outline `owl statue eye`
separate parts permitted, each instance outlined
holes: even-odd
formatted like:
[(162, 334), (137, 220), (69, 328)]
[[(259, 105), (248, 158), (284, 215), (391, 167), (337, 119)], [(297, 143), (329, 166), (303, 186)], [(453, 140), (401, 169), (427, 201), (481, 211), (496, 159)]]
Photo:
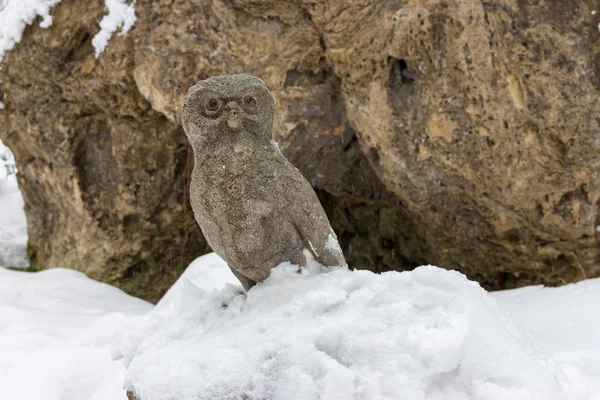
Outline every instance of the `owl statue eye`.
[(213, 113), (217, 112), (220, 108), (221, 105), (219, 100), (213, 97), (212, 97), (207, 100), (205, 104), (205, 108), (209, 113)]
[(254, 113), (258, 112), (258, 102), (257, 98), (251, 95), (247, 95), (243, 97), (242, 102), (242, 106), (246, 112), (250, 113)]

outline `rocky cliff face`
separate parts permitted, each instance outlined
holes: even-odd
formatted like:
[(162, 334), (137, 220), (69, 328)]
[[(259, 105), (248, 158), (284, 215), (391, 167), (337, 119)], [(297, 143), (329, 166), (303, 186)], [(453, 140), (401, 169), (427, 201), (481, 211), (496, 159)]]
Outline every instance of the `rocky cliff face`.
[(424, 262), (459, 270), (491, 289), (536, 283), (559, 284), (600, 275), (598, 238), (600, 186), (600, 39), (599, 0), (399, 1), (356, 1), (159, 0), (136, 3), (137, 22), (127, 36), (114, 35), (106, 51), (96, 60), (91, 42), (104, 11), (103, 2), (64, 1), (52, 10), (54, 20), (51, 28), (28, 27), (20, 44), (5, 55), (0, 73), (5, 110), (0, 111), (0, 138), (14, 150), (20, 170), (20, 183), (26, 202), (32, 256), (42, 268), (62, 266), (75, 268), (151, 300), (157, 300), (192, 258), (209, 250), (193, 219), (186, 194), (191, 158), (179, 121), (181, 99), (192, 82), (212, 75), (247, 72), (261, 77), (270, 86), (277, 103), (275, 136), (285, 153), (317, 189), (352, 267), (404, 271)]

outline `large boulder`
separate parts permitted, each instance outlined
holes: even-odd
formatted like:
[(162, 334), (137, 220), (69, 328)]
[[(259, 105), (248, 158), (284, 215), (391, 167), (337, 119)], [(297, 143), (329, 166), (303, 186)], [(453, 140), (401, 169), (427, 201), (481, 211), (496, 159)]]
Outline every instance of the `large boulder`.
[(53, 23), (50, 28), (28, 27), (20, 44), (5, 55), (0, 73), (5, 110), (0, 111), (0, 137), (16, 154), (28, 220), (31, 254), (39, 267), (72, 267), (151, 300), (157, 300), (192, 258), (209, 250), (193, 220), (186, 195), (192, 158), (179, 122), (182, 96), (193, 82), (212, 75), (248, 72), (265, 79), (277, 102), (274, 134), (285, 153), (317, 189), (352, 267), (404, 270), (426, 262), (461, 271), (491, 289), (536, 283), (559, 284), (600, 275), (599, 250), (597, 240), (600, 158), (600, 36), (596, 1), (520, 0), (478, 1), (335, 1), (215, 0), (209, 1), (157, 0), (136, 3), (137, 22), (127, 36), (115, 35), (97, 60), (91, 41), (105, 12), (103, 2), (64, 1), (52, 9)]

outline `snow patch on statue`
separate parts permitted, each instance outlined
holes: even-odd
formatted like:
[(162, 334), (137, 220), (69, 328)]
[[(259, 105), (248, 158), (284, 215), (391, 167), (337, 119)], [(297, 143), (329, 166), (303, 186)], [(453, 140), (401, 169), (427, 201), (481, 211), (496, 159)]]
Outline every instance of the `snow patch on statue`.
[(333, 234), (329, 234), (327, 240), (326, 247), (329, 251), (338, 253), (342, 253), (342, 251), (341, 247), (340, 247), (337, 239)]

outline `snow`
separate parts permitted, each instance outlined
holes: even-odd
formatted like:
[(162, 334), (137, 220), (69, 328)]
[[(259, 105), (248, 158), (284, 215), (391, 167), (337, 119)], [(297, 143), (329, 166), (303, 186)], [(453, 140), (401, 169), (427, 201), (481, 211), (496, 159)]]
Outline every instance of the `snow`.
[(18, 187), (15, 175), (12, 175), (3, 180), (0, 177), (0, 266), (26, 268), (29, 264), (26, 255), (27, 244), (28, 238), (26, 220), (23, 208), (23, 199)]
[[(51, 8), (62, 0), (0, 0), (0, 63), (5, 52), (12, 49), (21, 39), (26, 25), (31, 25), (36, 17), (41, 17), (40, 27), (48, 29), (52, 24)], [(105, 5), (109, 13), (100, 20), (100, 31), (92, 38), (92, 43), (96, 51), (96, 59), (105, 50), (113, 33), (121, 27), (121, 35), (126, 35), (136, 22), (134, 5), (135, 0), (131, 4), (127, 4), (126, 0), (105, 0)]]
[[(600, 299), (600, 280), (592, 280), (558, 289), (532, 288), (491, 295), (459, 273), (428, 266), (404, 273), (390, 272), (379, 275), (366, 271), (350, 271), (343, 267), (326, 270), (313, 265), (299, 273), (296, 266), (285, 264), (274, 270), (270, 278), (245, 294), (230, 274), (230, 279), (217, 278), (219, 290), (205, 291), (188, 278), (180, 280), (142, 323), (132, 328), (128, 337), (112, 354), (123, 356), (128, 369), (125, 386), (144, 400), (182, 398), (209, 399), (429, 399), (599, 399), (600, 361), (597, 321), (599, 314), (595, 305)], [(579, 339), (582, 352), (577, 354), (571, 339)], [(209, 262), (214, 269), (219, 260), (213, 256)], [(565, 319), (574, 308), (578, 310), (571, 319)]]
[(38, 400), (124, 399), (124, 387), (135, 390), (141, 400), (184, 399), (343, 399), (472, 400), (539, 399), (600, 400), (600, 310), (600, 278), (558, 288), (531, 287), (509, 291), (488, 293), (459, 273), (426, 265), (411, 272), (375, 274), (368, 271), (350, 271), (344, 267), (326, 269), (314, 263), (298, 273), (298, 267), (286, 263), (275, 269), (268, 280), (245, 293), (225, 263), (213, 253), (194, 261), (156, 307), (72, 270), (55, 269), (34, 273), (0, 270), (0, 399)]
[(238, 285), (240, 283), (221, 258), (213, 252), (195, 259), (186, 269), (176, 282), (163, 297), (160, 303), (170, 302), (170, 298), (178, 296), (183, 286), (191, 284), (201, 290), (210, 291), (221, 289), (228, 284)]
[(24, 30), (27, 25), (31, 25), (36, 17), (43, 17), (40, 23), (40, 27), (47, 28), (51, 26), (52, 22), (52, 17), (50, 13), (51, 8), (60, 2), (60, 0), (5, 0), (0, 7), (0, 63), (5, 52), (12, 49), (16, 43), (20, 42)]
[(29, 264), (26, 255), (28, 237), (26, 219), (23, 208), (24, 204), (22, 196), (17, 183), (13, 156), (9, 149), (3, 145), (0, 140), (0, 266), (11, 267), (19, 267), (26, 268)]
[(326, 245), (326, 249), (330, 251), (331, 252), (342, 253), (342, 251), (340, 247), (337, 238), (332, 234), (328, 234), (328, 239)]
[(594, 399), (600, 400), (600, 311), (597, 307), (600, 303), (600, 279), (592, 279), (557, 288), (529, 287), (507, 291), (494, 292), (490, 294), (510, 313), (517, 325), (522, 329), (529, 332), (536, 341), (541, 344), (554, 360), (560, 364), (563, 370), (571, 380), (585, 383), (595, 395)]
[(16, 173), (16, 168), (14, 156), (8, 147), (7, 148), (0, 139), (0, 180), (5, 179), (10, 175)]
[(130, 296), (111, 286), (94, 281), (73, 270), (54, 269), (36, 273), (18, 272), (0, 268), (0, 399), (38, 400), (121, 399), (125, 397), (122, 387), (125, 370), (122, 363), (111, 359), (108, 347), (123, 339), (129, 324), (135, 323), (136, 318), (149, 312), (152, 306), (148, 303)]
[(131, 4), (127, 4), (125, 0), (105, 0), (105, 4), (108, 10), (108, 14), (100, 21), (100, 26), (101, 30), (96, 34), (92, 40), (92, 44), (96, 52), (95, 54), (96, 58), (105, 50), (112, 35), (115, 32), (121, 27), (121, 35), (126, 35), (136, 22), (135, 11), (135, 0)]
[(277, 142), (273, 139), (271, 139), (271, 143), (273, 147), (274, 147), (277, 152), (281, 153), (280, 147), (279, 146)]

